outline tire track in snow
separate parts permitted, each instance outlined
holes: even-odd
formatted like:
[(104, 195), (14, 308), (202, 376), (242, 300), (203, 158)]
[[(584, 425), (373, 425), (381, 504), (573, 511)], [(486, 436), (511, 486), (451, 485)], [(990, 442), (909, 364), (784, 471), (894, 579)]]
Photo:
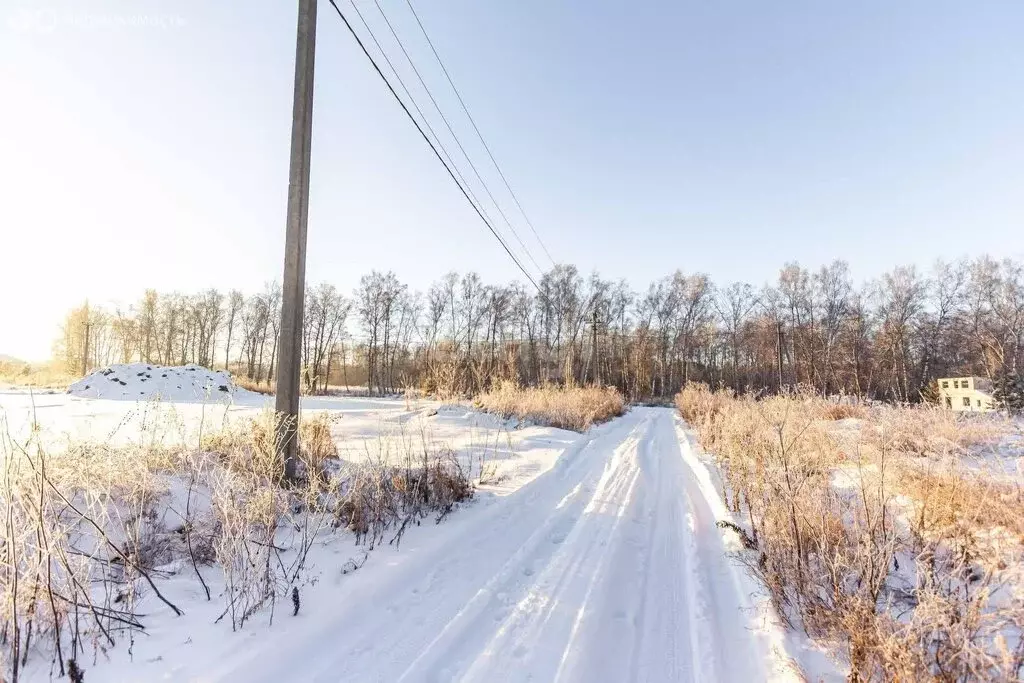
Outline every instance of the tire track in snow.
[(718, 519), (731, 519), (706, 467), (696, 456), (684, 431), (682, 419), (673, 414), (665, 425), (672, 424), (676, 436), (672, 441), (671, 460), (680, 464), (681, 472), (680, 485), (684, 493), (692, 526), (692, 544), (694, 548), (695, 570), (691, 577), (700, 595), (706, 596), (706, 609), (709, 616), (705, 630), (707, 640), (714, 644), (715, 678), (709, 680), (727, 681), (754, 680), (800, 682), (806, 681), (786, 651), (785, 632), (766, 600), (756, 602), (753, 595), (764, 591), (729, 554), (717, 525)]
[[(636, 439), (642, 416), (630, 415), (594, 429), (566, 450), (554, 467), (517, 492), (478, 512), (462, 530), (374, 584), (372, 592), (336, 606), (338, 618), (288, 633), (277, 646), (289, 656), (273, 659), (252, 652), (244, 661), (225, 662), (211, 680), (284, 681), (395, 681), (408, 672), (414, 681), (452, 681), (450, 667), (459, 665), (454, 645), (460, 638), (486, 637), (494, 628), (493, 611), (509, 598), (502, 586), (515, 580), (525, 560), (546, 547), (551, 554), (558, 548), (549, 539), (567, 535), (589, 500), (615, 448)], [(489, 615), (475, 631), (464, 627), (484, 614)], [(420, 674), (408, 669), (415, 661)]]
[(684, 681), (694, 682), (716, 680), (709, 670), (701, 649), (700, 633), (702, 624), (694, 618), (695, 601), (688, 584), (692, 550), (687, 541), (683, 498), (679, 487), (677, 463), (664, 455), (671, 444), (663, 427), (663, 419), (660, 413), (654, 426), (652, 440), (656, 446), (649, 458), (652, 486), (649, 494), (653, 500), (653, 521), (649, 539), (650, 561), (646, 568), (644, 595), (639, 597), (647, 601), (636, 636), (638, 646), (629, 680), (637, 682)]
[[(639, 514), (634, 517), (634, 524), (638, 525), (640, 531), (647, 530), (640, 536), (641, 542), (627, 543), (624, 548), (625, 553), (631, 551), (630, 545), (636, 544), (638, 550), (642, 550), (643, 561), (633, 569), (639, 578), (637, 584), (639, 600), (639, 607), (632, 621), (632, 637), (627, 670), (622, 674), (622, 680), (638, 681), (642, 667), (641, 653), (645, 642), (644, 634), (648, 629), (646, 625), (661, 596), (652, 596), (650, 575), (655, 562), (655, 541), (662, 525), (660, 516), (657, 509), (657, 495), (645, 495), (648, 489), (656, 491), (660, 480), (660, 459), (648, 449), (642, 452), (643, 460), (644, 489), (637, 506)], [(613, 614), (628, 614), (628, 606), (616, 608)], [(613, 575), (612, 582), (618, 582)], [(618, 602), (623, 601), (620, 595)]]
[(649, 417), (639, 427), (640, 441), (631, 439), (615, 450), (592, 497), (571, 532), (516, 606), (504, 620), (486, 646), (459, 681), (504, 681), (558, 680), (578, 634), (582, 616), (607, 564), (607, 557), (614, 548), (612, 538), (624, 517), (626, 504), (631, 500), (639, 474), (636, 451), (642, 447), (649, 431)]
[(719, 501), (701, 478), (671, 410), (638, 408), (616, 421), (593, 430), (565, 452), (553, 469), (517, 492), (475, 511), (452, 533), (394, 568), (380, 568), (368, 592), (336, 606), (338, 616), (289, 630), (271, 653), (226, 663), (210, 680), (277, 683), (281, 680), (443, 682), (678, 683), (796, 680), (770, 666), (772, 637), (755, 633), (748, 596), (744, 594), (716, 526)]

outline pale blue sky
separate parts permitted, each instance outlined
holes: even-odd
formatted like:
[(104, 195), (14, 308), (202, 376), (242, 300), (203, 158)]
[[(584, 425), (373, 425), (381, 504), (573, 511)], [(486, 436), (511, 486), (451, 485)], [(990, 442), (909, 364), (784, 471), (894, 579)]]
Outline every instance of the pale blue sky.
[[(868, 279), (897, 264), (980, 254), (1021, 256), (1024, 248), (1024, 4), (1017, 0), (749, 1), (413, 0), (486, 137), (555, 259), (630, 281), (638, 288), (675, 269), (709, 272), (716, 281), (770, 281), (788, 259), (813, 267), (836, 258), (848, 259), (856, 279)], [(281, 273), (294, 51), (295, 2), (0, 0), (0, 353), (45, 357), (62, 311), (88, 295), (95, 301), (133, 300), (146, 286), (187, 291), (209, 286), (255, 289)], [(423, 288), (446, 271), (477, 269), (488, 282), (512, 280), (517, 273), (386, 92), (327, 3), (320, 4), (307, 276), (350, 290), (369, 269), (393, 269), (414, 288)], [(401, 0), (381, 0), (495, 191), (501, 188)], [(356, 0), (382, 37), (387, 37), (372, 0)], [(543, 266), (543, 255), (520, 220), (520, 233)]]

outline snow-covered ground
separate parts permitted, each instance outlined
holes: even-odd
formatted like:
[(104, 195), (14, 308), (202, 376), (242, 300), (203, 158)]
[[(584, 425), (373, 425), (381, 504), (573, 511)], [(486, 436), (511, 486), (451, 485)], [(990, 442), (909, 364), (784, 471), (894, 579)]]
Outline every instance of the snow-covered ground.
[(238, 641), (186, 673), (217, 681), (631, 681), (672, 682), (798, 680), (786, 659), (780, 632), (749, 596), (749, 588), (728, 557), (716, 523), (715, 495), (669, 409), (635, 409), (623, 418), (592, 430), (565, 449), (554, 468), (507, 497), (490, 499), (390, 558), (386, 565), (354, 577), (326, 600), (317, 602), (317, 613), (291, 621), (266, 639), (266, 647)]
[[(468, 465), (470, 460), (478, 469), (482, 458), (489, 490), (509, 493), (552, 466), (564, 448), (579, 436), (575, 432), (534, 425), (521, 425), (473, 410), (465, 405), (386, 398), (301, 397), (302, 414), (324, 413), (330, 418), (332, 435), (344, 460), (360, 462), (399, 441), (426, 442), (454, 449)], [(99, 441), (116, 445), (151, 442), (198, 444), (200, 434), (220, 430), (273, 409), (274, 397), (237, 389), (230, 403), (215, 398), (193, 401), (93, 399), (55, 392), (31, 392), (22, 388), (0, 387), (0, 430), (5, 429), (16, 439), (25, 439), (34, 423), (38, 424), (42, 441), (58, 448), (71, 441)]]
[[(385, 399), (304, 398), (303, 411), (326, 410), (343, 459), (359, 460), (383, 439), (425, 438), (446, 444), (467, 460), (484, 456), (493, 466), (488, 484), (479, 487), (476, 499), (436, 526), (430, 520), (404, 535), (399, 549), (383, 544), (367, 556), (347, 532), (325, 533), (310, 553), (312, 583), (303, 586), (301, 611), (293, 618), (288, 605), (249, 621), (239, 633), (217, 618), (225, 607), (215, 594), (222, 585), (217, 568), (201, 568), (215, 596), (208, 602), (190, 567), (181, 562), (165, 568), (160, 590), (186, 613), (176, 617), (150, 593), (144, 596), (138, 611), (147, 614), (147, 632), (83, 663), (88, 681), (454, 681), (712, 682), (801, 680), (787, 650), (796, 652), (755, 585), (729, 554), (740, 549), (738, 540), (715, 524), (729, 515), (716, 492), (715, 479), (670, 408), (635, 408), (623, 417), (580, 434), (540, 426), (517, 426), (463, 407)], [(199, 427), (256, 415), (270, 405), (269, 397), (235, 394), (233, 403), (137, 403), (0, 389), (0, 409), (15, 434), (35, 415), (52, 441), (87, 437), (130, 441), (160, 425), (168, 438), (193, 439)], [(50, 660), (36, 656), (27, 680), (48, 680)]]

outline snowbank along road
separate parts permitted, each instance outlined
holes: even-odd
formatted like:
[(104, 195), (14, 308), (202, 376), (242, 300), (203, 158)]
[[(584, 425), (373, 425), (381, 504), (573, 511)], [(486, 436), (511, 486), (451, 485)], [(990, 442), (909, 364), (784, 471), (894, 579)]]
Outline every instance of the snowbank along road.
[(203, 680), (263, 682), (300, 681), (418, 681), (741, 682), (799, 680), (787, 663), (780, 630), (752, 605), (748, 585), (725, 549), (715, 516), (723, 509), (704, 466), (691, 451), (680, 422), (671, 410), (636, 408), (622, 418), (592, 430), (562, 455), (554, 468), (511, 495), (464, 517), (457, 529), (406, 555), (401, 562), (373, 568), (378, 574), (365, 590), (335, 606), (318, 603), (315, 616), (294, 624), (268, 647), (228, 650)]

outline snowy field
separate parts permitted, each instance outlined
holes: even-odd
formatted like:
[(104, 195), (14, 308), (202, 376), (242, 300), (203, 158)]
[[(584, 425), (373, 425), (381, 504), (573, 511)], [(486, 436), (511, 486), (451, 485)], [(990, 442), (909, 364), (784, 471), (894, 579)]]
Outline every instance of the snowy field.
[[(309, 552), (309, 580), (302, 586), (300, 612), (293, 618), (287, 596), (233, 633), (217, 595), (225, 585), (215, 565), (200, 568), (214, 598), (208, 601), (190, 566), (180, 559), (160, 568), (158, 588), (185, 613), (179, 617), (144, 589), (137, 611), (145, 616), (146, 631), (80, 657), (88, 681), (452, 681), (709, 682), (802, 680), (793, 659), (808, 663), (816, 681), (831, 668), (782, 629), (757, 588), (729, 554), (740, 549), (739, 539), (715, 525), (729, 515), (716, 490), (717, 475), (700, 455), (673, 409), (639, 408), (583, 434), (539, 426), (517, 425), (464, 407), (398, 399), (303, 398), (302, 411), (326, 413), (341, 459), (359, 463), (389, 441), (422, 440), (444, 444), (475, 469), (476, 498), (436, 525), (429, 519), (404, 535), (399, 548), (383, 543), (369, 553), (347, 531), (324, 529)], [(0, 388), (0, 408), (12, 436), (25, 435), (34, 415), (48, 444), (87, 439), (127, 444), (153, 438), (198, 443), (198, 432), (261, 414), (273, 399), (232, 388), (217, 400), (110, 400)], [(53, 677), (52, 658), (42, 648), (30, 655), (26, 681), (44, 681)]]
[[(431, 443), (447, 446), (475, 463), (482, 456), (491, 479), (499, 480), (496, 490), (513, 490), (550, 467), (563, 449), (579, 435), (572, 432), (539, 426), (519, 425), (457, 405), (444, 405), (431, 401), (405, 401), (401, 399), (302, 397), (301, 409), (304, 416), (321, 413), (330, 417), (332, 435), (344, 460), (363, 462), (370, 450), (377, 451), (382, 443), (427, 439)], [(95, 441), (123, 445), (159, 440), (165, 443), (197, 443), (201, 434), (220, 430), (259, 416), (273, 407), (273, 397), (240, 390), (231, 402), (180, 402), (85, 399), (61, 393), (30, 393), (20, 388), (0, 388), (0, 417), (13, 437), (24, 439), (35, 421), (40, 427), (42, 440), (56, 448), (73, 441)]]
[[(215, 432), (260, 416), (265, 411), (272, 410), (275, 398), (236, 387), (226, 373), (210, 371), (199, 366), (165, 367), (137, 363), (98, 370), (72, 385), (65, 394), (52, 391), (31, 392), (23, 388), (0, 387), (0, 417), (13, 437), (24, 440), (35, 421), (41, 429), (43, 441), (56, 447), (75, 441), (96, 441), (120, 445), (157, 441), (169, 444), (196, 444), (203, 433)], [(550, 467), (560, 452), (577, 434), (561, 430), (521, 425), (470, 410), (467, 406), (388, 398), (302, 397), (301, 409), (305, 417), (321, 412), (329, 417), (332, 435), (344, 460), (359, 462), (387, 447), (389, 442), (426, 441), (455, 450), (476, 468), (483, 458), (486, 480), (497, 483), (496, 490), (513, 490)]]

